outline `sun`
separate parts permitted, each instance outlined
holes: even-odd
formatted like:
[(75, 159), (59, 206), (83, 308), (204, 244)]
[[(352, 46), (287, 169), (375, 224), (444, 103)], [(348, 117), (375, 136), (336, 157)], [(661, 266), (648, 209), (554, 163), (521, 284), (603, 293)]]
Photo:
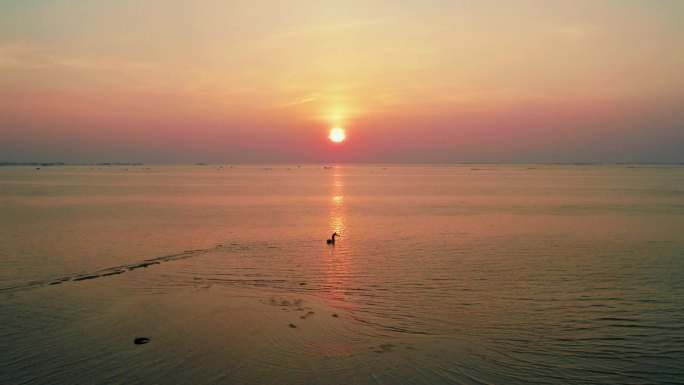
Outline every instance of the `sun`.
[(328, 138), (333, 142), (338, 143), (343, 142), (346, 138), (346, 134), (344, 129), (342, 128), (337, 127), (331, 129)]

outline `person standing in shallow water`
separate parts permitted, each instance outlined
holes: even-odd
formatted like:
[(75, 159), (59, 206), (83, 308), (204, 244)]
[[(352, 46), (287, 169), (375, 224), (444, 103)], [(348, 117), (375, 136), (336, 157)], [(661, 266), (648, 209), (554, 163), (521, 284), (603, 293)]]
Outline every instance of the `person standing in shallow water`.
[(338, 236), (339, 236), (335, 231), (332, 235), (332, 238), (327, 240), (326, 243), (329, 244), (335, 245), (335, 237)]

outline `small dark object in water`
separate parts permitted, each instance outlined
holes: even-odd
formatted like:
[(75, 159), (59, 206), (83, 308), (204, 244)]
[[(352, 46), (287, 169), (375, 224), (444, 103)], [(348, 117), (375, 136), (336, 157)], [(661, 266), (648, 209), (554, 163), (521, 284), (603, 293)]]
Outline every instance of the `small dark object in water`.
[(151, 341), (149, 340), (151, 339), (144, 337), (139, 337), (134, 339), (134, 344), (139, 345), (145, 344)]
[(336, 232), (332, 234), (332, 238), (327, 240), (326, 241), (327, 244), (331, 244), (334, 245), (335, 243), (335, 237), (340, 235), (338, 235)]
[(297, 326), (291, 323), (289, 325), (290, 328), (297, 328)]
[(307, 283), (303, 282), (298, 285), (307, 285), (305, 284)]
[(395, 345), (390, 343), (386, 343), (388, 344), (384, 344), (380, 345), (378, 350), (374, 350), (375, 353), (380, 353), (391, 352)]
[(338, 318), (338, 316), (335, 312), (334, 314), (333, 312), (332, 317)]

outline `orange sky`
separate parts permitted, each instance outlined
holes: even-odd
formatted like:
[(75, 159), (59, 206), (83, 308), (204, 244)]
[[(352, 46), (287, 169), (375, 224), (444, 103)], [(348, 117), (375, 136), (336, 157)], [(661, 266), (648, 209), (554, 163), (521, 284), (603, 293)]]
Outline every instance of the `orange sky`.
[[(684, 161), (684, 1), (349, 1), (335, 3), (320, 1), (125, 1), (95, 2), (83, 1), (5, 1), (0, 4), (0, 161), (135, 162), (157, 163), (208, 162), (467, 162)], [(341, 145), (332, 145), (327, 138), (330, 127), (345, 127), (348, 139)]]

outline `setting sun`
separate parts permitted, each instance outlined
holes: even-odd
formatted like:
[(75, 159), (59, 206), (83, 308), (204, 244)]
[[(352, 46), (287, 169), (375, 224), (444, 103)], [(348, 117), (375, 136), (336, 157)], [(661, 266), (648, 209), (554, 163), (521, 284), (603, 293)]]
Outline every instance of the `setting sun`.
[(345, 140), (346, 138), (345, 130), (342, 128), (332, 128), (330, 131), (329, 138), (332, 142), (339, 143)]

